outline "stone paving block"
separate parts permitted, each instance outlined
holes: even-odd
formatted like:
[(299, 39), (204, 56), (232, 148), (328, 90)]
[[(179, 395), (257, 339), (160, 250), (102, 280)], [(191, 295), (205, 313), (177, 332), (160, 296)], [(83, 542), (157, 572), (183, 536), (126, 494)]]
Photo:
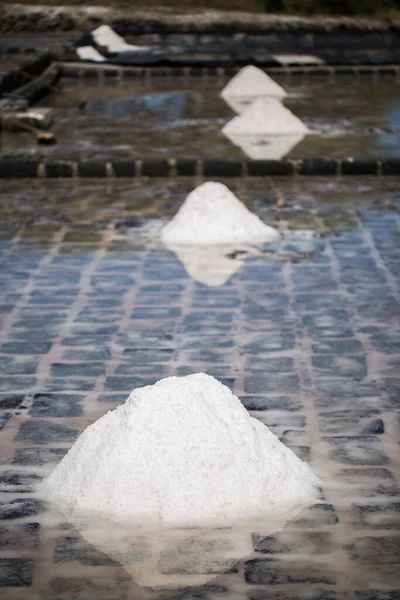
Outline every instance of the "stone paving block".
[(307, 528), (324, 528), (328, 526), (335, 526), (339, 521), (333, 505), (325, 503), (318, 503), (309, 508), (306, 509), (291, 521), (288, 528), (299, 528), (303, 529)]
[(3, 430), (12, 415), (12, 413), (2, 410), (0, 410), (0, 431)]
[(246, 408), (251, 411), (267, 411), (272, 410), (287, 411), (291, 412), (300, 410), (304, 407), (301, 401), (297, 396), (260, 396), (241, 396), (240, 399)]
[(352, 543), (347, 546), (352, 560), (365, 564), (372, 565), (394, 563), (400, 567), (400, 536), (389, 536), (385, 537), (377, 536), (359, 537)]
[(248, 599), (251, 600), (336, 600), (338, 597), (332, 589), (322, 589), (320, 585), (315, 588), (310, 588), (310, 585), (305, 586), (299, 585), (301, 586), (290, 585), (290, 590), (285, 589), (277, 592), (271, 591), (271, 588), (269, 587), (252, 590), (248, 593)]
[(330, 532), (312, 532), (293, 531), (287, 532), (283, 531), (272, 536), (265, 537), (253, 534), (253, 545), (255, 550), (263, 554), (297, 554), (307, 556), (325, 554), (330, 553), (332, 549), (332, 541)]
[(33, 397), (33, 402), (32, 407), (29, 411), (29, 414), (34, 417), (72, 417), (79, 416), (83, 414), (82, 402), (85, 396), (68, 394), (46, 394), (36, 393)]
[(374, 589), (368, 590), (356, 591), (355, 594), (356, 600), (398, 600), (400, 596), (400, 588), (398, 589), (390, 591), (386, 589), (378, 590)]
[(18, 392), (32, 389), (36, 382), (36, 378), (31, 376), (9, 376), (7, 377), (0, 377), (0, 393), (5, 392)]
[(340, 463), (353, 465), (378, 466), (383, 466), (389, 463), (389, 459), (385, 454), (379, 437), (364, 435), (358, 436), (338, 436), (325, 438), (332, 448), (331, 457)]
[(57, 464), (67, 452), (69, 448), (55, 448), (47, 447), (43, 448), (37, 447), (27, 448), (18, 449), (15, 454), (13, 459), (12, 464), (25, 465), (45, 466), (48, 465)]
[(84, 600), (92, 599), (101, 600), (127, 600), (132, 580), (128, 577), (108, 577), (104, 576), (100, 578), (90, 577), (85, 578), (69, 577), (56, 577), (51, 580), (49, 585), (49, 589), (45, 591), (45, 595), (44, 600)]
[(83, 363), (79, 362), (77, 363), (53, 363), (51, 366), (51, 375), (55, 377), (97, 377), (105, 375), (105, 365), (101, 362), (85, 362)]
[(0, 492), (11, 493), (29, 493), (33, 491), (36, 485), (42, 481), (42, 477), (34, 473), (30, 473), (25, 471), (11, 470), (12, 469), (0, 472)]
[(9, 354), (26, 354), (33, 355), (46, 354), (50, 350), (51, 346), (51, 342), (31, 342), (27, 341), (15, 342), (17, 341), (7, 342), (1, 345), (0, 350), (2, 353)]
[(40, 524), (35, 522), (29, 522), (31, 523), (13, 524), (9, 523), (0, 525), (0, 547), (4, 550), (16, 551), (21, 550), (37, 550), (39, 546), (39, 542)]
[(7, 501), (0, 501), (0, 520), (16, 519), (35, 515), (43, 511), (44, 507), (44, 503), (42, 501), (32, 498), (20, 498)]
[(253, 559), (245, 563), (245, 579), (247, 583), (254, 584), (272, 585), (299, 584), (322, 584), (335, 585), (336, 581), (335, 574), (325, 565), (318, 568), (319, 566), (283, 564), (279, 564), (273, 560), (265, 559)]
[(246, 377), (244, 381), (244, 392), (250, 394), (262, 394), (265, 392), (295, 392), (300, 391), (299, 384), (299, 380), (297, 375), (287, 374), (270, 376), (264, 375), (254, 375)]
[(369, 409), (365, 408), (360, 410), (341, 410), (329, 412), (321, 412), (318, 418), (320, 431), (324, 433), (339, 434), (350, 432), (364, 434), (383, 434), (385, 430), (384, 422), (380, 417), (380, 411), (376, 409)]
[(395, 477), (389, 469), (377, 467), (367, 468), (351, 468), (343, 469), (340, 473), (340, 479), (346, 487), (344, 493), (349, 494), (353, 494), (357, 496), (369, 497), (378, 499), (387, 496), (396, 496), (399, 492)]
[(400, 527), (400, 502), (388, 502), (390, 503), (374, 504), (355, 504), (353, 507), (353, 511), (357, 526), (367, 529), (386, 530), (393, 530), (397, 531)]
[(54, 561), (55, 563), (76, 561), (84, 565), (94, 566), (105, 565), (113, 565), (118, 564), (109, 557), (101, 552), (91, 545), (86, 542), (80, 537), (68, 536), (70, 537), (61, 538), (57, 543), (54, 552)]
[(0, 558), (0, 587), (8, 586), (13, 587), (31, 586), (33, 577), (33, 560), (21, 558)]
[(13, 375), (18, 374), (26, 375), (35, 373), (37, 367), (38, 361), (30, 359), (21, 359), (20, 357), (8, 356), (0, 356), (0, 373)]
[(55, 443), (70, 443), (74, 442), (79, 433), (77, 430), (60, 424), (42, 420), (31, 420), (22, 423), (15, 438), (15, 440), (26, 444), (33, 443), (41, 445)]

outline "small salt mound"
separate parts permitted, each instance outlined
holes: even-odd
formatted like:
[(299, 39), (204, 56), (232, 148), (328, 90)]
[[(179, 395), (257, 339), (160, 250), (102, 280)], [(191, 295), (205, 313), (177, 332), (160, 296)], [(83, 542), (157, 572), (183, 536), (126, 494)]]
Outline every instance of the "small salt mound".
[(204, 374), (196, 374), (185, 377), (172, 377), (158, 381), (155, 385), (135, 389), (124, 404), (109, 412), (87, 428), (48, 478), (45, 485), (54, 501), (72, 522), (83, 514), (139, 524), (148, 523), (179, 527), (230, 526), (242, 520), (283, 517), (315, 502), (318, 480), (307, 464), (303, 462), (264, 425), (250, 416), (237, 397), (225, 386), (212, 377)]
[(226, 186), (217, 182), (206, 182), (190, 193), (174, 218), (162, 231), (162, 240), (168, 245), (222, 245), (251, 243), (256, 244), (279, 239), (279, 233), (273, 228), (263, 223), (258, 216), (252, 214)]
[(305, 124), (279, 101), (272, 98), (259, 98), (253, 102), (250, 106), (239, 115), (230, 120), (224, 127), (221, 132), (228, 137), (237, 136), (264, 135), (283, 135), (306, 134), (308, 130)]
[(235, 112), (240, 112), (255, 100), (261, 97), (271, 97), (282, 101), (287, 95), (286, 91), (263, 71), (255, 66), (250, 65), (243, 68), (232, 78), (221, 92), (221, 96)]

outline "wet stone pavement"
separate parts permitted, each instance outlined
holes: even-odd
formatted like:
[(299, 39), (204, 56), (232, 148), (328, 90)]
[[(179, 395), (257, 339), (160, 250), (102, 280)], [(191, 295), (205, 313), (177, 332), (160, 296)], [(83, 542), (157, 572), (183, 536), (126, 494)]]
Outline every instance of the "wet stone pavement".
[[(400, 518), (398, 430), (400, 380), (399, 311), (397, 282), (400, 276), (399, 185), (397, 180), (329, 180), (289, 181), (254, 180), (227, 182), (233, 191), (265, 220), (284, 231), (282, 242), (265, 246), (253, 254), (232, 252), (232, 276), (220, 287), (209, 287), (191, 278), (177, 256), (158, 242), (156, 232), (198, 182), (162, 180), (112, 183), (34, 182), (30, 185), (6, 181), (0, 193), (1, 204), (0, 483), (0, 596), (8, 600), (99, 600), (231, 598), (253, 600), (394, 600), (400, 598)], [(253, 534), (254, 553), (223, 573), (208, 566), (211, 581), (202, 587), (150, 592), (136, 585), (122, 566), (89, 544), (69, 524), (49, 520), (47, 505), (35, 495), (35, 486), (53, 468), (86, 426), (123, 401), (132, 389), (170, 375), (185, 375), (199, 370), (215, 376), (232, 389), (252, 415), (267, 425), (324, 479), (323, 499), (274, 535)], [(193, 563), (181, 563), (178, 574), (191, 576)]]

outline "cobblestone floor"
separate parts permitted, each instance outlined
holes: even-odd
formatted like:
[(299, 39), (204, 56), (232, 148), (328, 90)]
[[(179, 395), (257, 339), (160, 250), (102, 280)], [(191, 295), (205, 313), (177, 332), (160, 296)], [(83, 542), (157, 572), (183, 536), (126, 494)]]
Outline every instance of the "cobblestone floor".
[[(0, 194), (1, 243), (0, 440), (0, 596), (12, 600), (99, 600), (231, 598), (287, 600), (394, 600), (400, 598), (400, 500), (398, 486), (398, 416), (400, 381), (399, 312), (397, 280), (400, 275), (399, 182), (387, 179), (383, 183), (376, 180), (255, 181), (228, 182), (232, 189), (270, 223), (286, 231), (283, 241), (248, 256), (232, 252), (233, 275), (222, 287), (208, 287), (191, 278), (176, 255), (148, 234), (176, 209), (197, 182), (171, 181), (65, 184), (58, 182), (5, 183)], [(123, 568), (90, 545), (71, 527), (49, 521), (46, 505), (35, 496), (35, 485), (60, 460), (82, 429), (127, 397), (131, 389), (173, 374), (182, 375), (199, 371), (210, 373), (232, 388), (252, 415), (260, 419), (316, 471), (325, 482), (323, 500), (274, 536), (253, 535), (254, 553), (201, 588), (149, 593), (135, 584)], [(178, 570), (188, 576), (197, 569), (188, 559)]]

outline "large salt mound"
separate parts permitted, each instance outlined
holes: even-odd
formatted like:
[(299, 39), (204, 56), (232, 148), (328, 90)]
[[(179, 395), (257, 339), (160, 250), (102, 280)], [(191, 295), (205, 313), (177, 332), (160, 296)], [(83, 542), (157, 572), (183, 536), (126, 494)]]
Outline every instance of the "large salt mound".
[(261, 97), (271, 97), (282, 101), (287, 95), (286, 91), (263, 71), (255, 66), (250, 65), (243, 68), (232, 78), (221, 92), (221, 96), (235, 112), (240, 112), (255, 100)]
[(109, 412), (86, 429), (46, 481), (46, 486), (54, 501), (71, 521), (85, 514), (138, 524), (153, 523), (165, 526), (230, 526), (241, 520), (281, 517), (295, 512), (315, 501), (318, 480), (309, 468), (264, 425), (250, 416), (230, 390), (212, 377), (204, 374), (195, 374), (183, 378), (173, 377), (161, 380), (154, 385), (135, 389), (124, 404)]
[(279, 101), (272, 98), (259, 98), (253, 102), (250, 106), (239, 115), (229, 121), (222, 130), (223, 134), (230, 138), (236, 139), (239, 136), (268, 135), (285, 135), (306, 134), (308, 130), (305, 124)]
[(255, 244), (279, 239), (279, 234), (275, 229), (264, 224), (256, 215), (252, 214), (236, 196), (223, 184), (216, 182), (206, 182), (191, 192), (171, 222), (165, 226), (162, 232), (162, 239), (168, 245), (222, 245), (251, 243)]

